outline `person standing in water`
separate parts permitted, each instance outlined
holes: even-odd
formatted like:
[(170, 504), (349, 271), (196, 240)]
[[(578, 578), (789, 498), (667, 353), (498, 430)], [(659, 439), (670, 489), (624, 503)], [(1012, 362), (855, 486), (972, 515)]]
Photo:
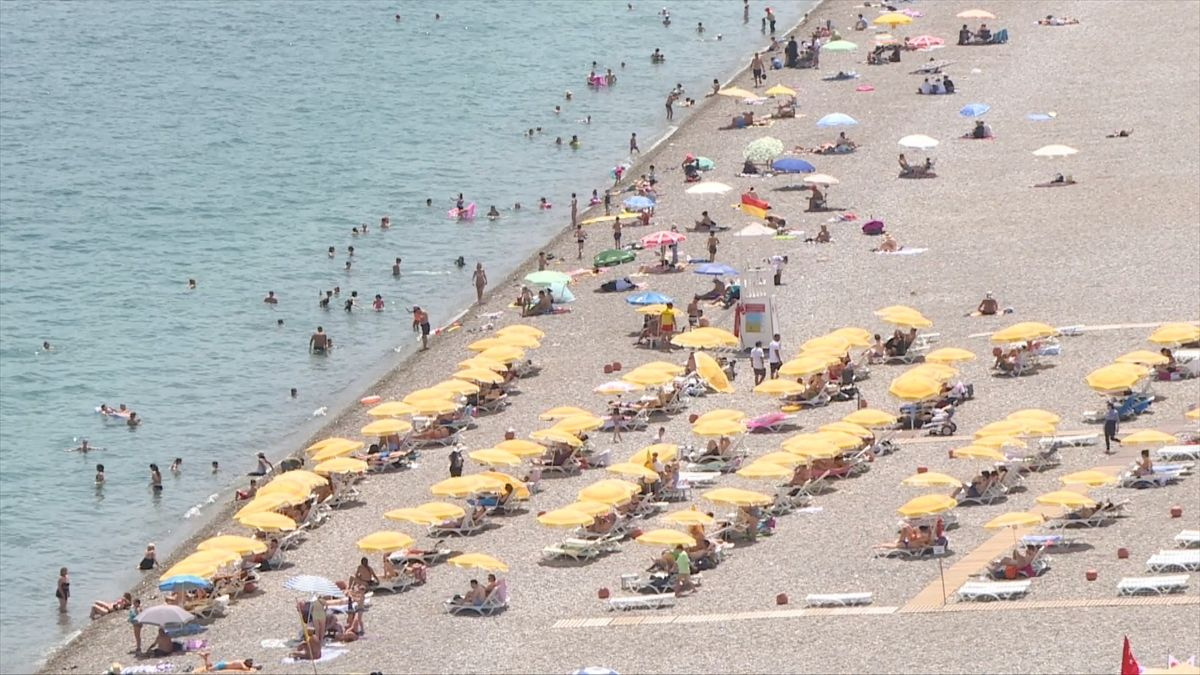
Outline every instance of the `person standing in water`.
[(58, 600), (60, 613), (67, 613), (67, 603), (70, 596), (70, 581), (67, 567), (61, 567), (57, 582), (55, 595)]
[(400, 257), (396, 257), (392, 269), (392, 276), (397, 277), (401, 276), (401, 266), (402, 260)]
[(473, 274), (473, 282), (476, 290), (477, 298), (477, 303), (482, 303), (482, 301), (484, 290), (487, 284), (487, 276), (482, 264), (478, 262)]
[(414, 332), (420, 331), (422, 346), (421, 351), (428, 350), (428, 339), (431, 329), (428, 314), (418, 306), (414, 306), (412, 311), (413, 315), (413, 320), (412, 324)]
[(629, 150), (630, 154), (640, 154), (640, 150), (638, 146), (637, 138), (636, 133), (632, 133), (629, 142)]
[(156, 464), (152, 463), (149, 465), (150, 475), (150, 485), (154, 493), (160, 493), (163, 489), (161, 472)]
[(309, 351), (314, 354), (326, 354), (332, 345), (332, 341), (328, 335), (324, 332), (322, 326), (318, 326), (315, 333), (310, 336)]

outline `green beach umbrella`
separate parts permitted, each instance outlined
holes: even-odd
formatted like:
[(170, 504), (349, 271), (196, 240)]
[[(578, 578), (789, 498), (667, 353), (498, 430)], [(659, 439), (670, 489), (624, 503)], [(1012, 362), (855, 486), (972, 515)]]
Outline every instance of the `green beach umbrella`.
[(783, 153), (784, 147), (781, 141), (772, 137), (764, 137), (751, 142), (744, 150), (743, 155), (745, 159), (755, 163), (768, 163)]
[(856, 50), (858, 46), (854, 43), (846, 40), (833, 40), (821, 46), (821, 51), (840, 52), (848, 52)]
[(528, 274), (524, 278), (525, 281), (534, 285), (545, 285), (543, 286), (568, 284), (571, 280), (570, 276), (564, 273), (555, 271), (545, 270)]
[(609, 249), (601, 252), (594, 257), (594, 266), (599, 267), (606, 267), (628, 262), (632, 262), (636, 257), (634, 253), (630, 251), (615, 249)]

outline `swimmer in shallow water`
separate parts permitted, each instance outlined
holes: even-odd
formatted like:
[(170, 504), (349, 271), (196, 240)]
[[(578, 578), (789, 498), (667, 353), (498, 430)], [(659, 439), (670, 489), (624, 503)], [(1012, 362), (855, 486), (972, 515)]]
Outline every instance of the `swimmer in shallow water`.
[(383, 311), (385, 307), (385, 302), (380, 294), (376, 294), (372, 304), (372, 308), (376, 311)]
[(48, 352), (53, 350), (51, 344), (47, 341), (43, 341), (42, 346), (42, 350)]
[(275, 291), (269, 291), (267, 295), (263, 300), (264, 303), (273, 305), (278, 304), (278, 300), (275, 295)]
[(334, 258), (336, 254), (336, 251), (334, 246), (329, 246), (327, 252), (328, 257), (330, 258)]
[(428, 197), (425, 201), (425, 205), (428, 207), (432, 207), (432, 199)]
[(461, 268), (465, 267), (465, 260), (463, 256), (459, 256), (454, 262), (454, 264), (457, 268)]
[(489, 220), (495, 220), (501, 217), (501, 215), (498, 211), (495, 205), (492, 205), (486, 215)]
[(392, 267), (392, 274), (395, 278), (401, 276), (401, 267), (402, 259), (399, 257), (397, 257)]
[(96, 473), (94, 481), (97, 486), (101, 486), (105, 483), (106, 479), (105, 474), (105, 468), (103, 464), (96, 464)]
[(85, 454), (91, 451), (98, 450), (102, 450), (105, 448), (96, 447), (90, 445), (88, 439), (81, 439), (80, 445), (67, 450), (71, 452), (80, 452)]
[(196, 288), (196, 283), (195, 279), (189, 279), (188, 282), (188, 290), (195, 290)]

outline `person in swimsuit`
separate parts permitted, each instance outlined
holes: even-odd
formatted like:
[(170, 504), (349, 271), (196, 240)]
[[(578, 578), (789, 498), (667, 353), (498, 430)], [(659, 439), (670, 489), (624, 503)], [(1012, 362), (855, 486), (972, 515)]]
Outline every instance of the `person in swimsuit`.
[(149, 466), (150, 472), (150, 483), (152, 490), (156, 493), (161, 492), (163, 488), (162, 483), (162, 479), (160, 471), (157, 465), (152, 462)]
[(278, 304), (278, 300), (276, 296), (274, 291), (269, 291), (267, 295), (263, 300), (264, 303), (274, 305)]
[(332, 345), (332, 342), (328, 335), (324, 333), (322, 326), (318, 326), (315, 333), (310, 338), (309, 349), (312, 354), (326, 354)]
[(261, 670), (262, 666), (254, 664), (253, 659), (234, 660), (230, 661), (223, 660), (212, 664), (210, 659), (211, 653), (206, 651), (198, 653), (202, 660), (202, 668), (196, 672), (237, 671), (250, 671)]
[(101, 487), (105, 481), (105, 470), (103, 464), (97, 464), (96, 467), (95, 483), (97, 487)]
[(351, 579), (351, 581), (366, 588), (370, 588), (379, 585), (380, 581), (378, 576), (371, 567), (367, 558), (362, 556), (360, 563)]
[(266, 458), (264, 453), (260, 452), (256, 454), (257, 465), (255, 471), (247, 474), (251, 476), (264, 476), (268, 473), (274, 471), (274, 465)]
[(138, 568), (141, 571), (148, 571), (157, 567), (156, 552), (156, 547), (154, 543), (148, 543), (143, 558), (139, 563)]
[(61, 567), (60, 574), (57, 583), (55, 596), (58, 600), (60, 613), (67, 613), (67, 604), (70, 594), (70, 581), (67, 567)]
[(420, 331), (422, 346), (421, 351), (428, 350), (428, 339), (431, 329), (428, 314), (418, 306), (414, 306), (412, 311), (413, 315), (413, 320), (412, 324), (414, 332)]
[(473, 273), (473, 281), (476, 291), (478, 303), (482, 303), (483, 293), (488, 282), (486, 273), (483, 267), (482, 263), (477, 263), (475, 270)]
[(138, 417), (136, 412), (130, 411), (129, 416), (126, 422), (127, 426), (132, 429), (140, 425), (141, 421)]

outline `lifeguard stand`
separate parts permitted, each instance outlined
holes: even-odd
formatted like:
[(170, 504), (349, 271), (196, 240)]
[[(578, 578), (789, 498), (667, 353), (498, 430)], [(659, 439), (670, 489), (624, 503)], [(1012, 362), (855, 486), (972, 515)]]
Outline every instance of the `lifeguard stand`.
[(773, 271), (768, 268), (752, 268), (743, 276), (740, 297), (735, 313), (735, 331), (738, 335), (743, 349), (751, 349), (758, 340), (765, 345), (771, 341), (779, 326), (775, 305), (775, 297), (773, 291)]

